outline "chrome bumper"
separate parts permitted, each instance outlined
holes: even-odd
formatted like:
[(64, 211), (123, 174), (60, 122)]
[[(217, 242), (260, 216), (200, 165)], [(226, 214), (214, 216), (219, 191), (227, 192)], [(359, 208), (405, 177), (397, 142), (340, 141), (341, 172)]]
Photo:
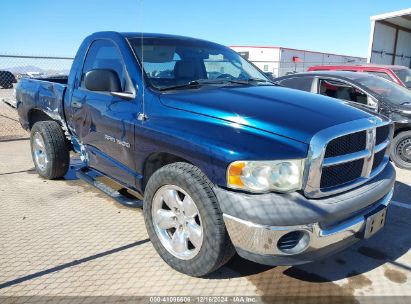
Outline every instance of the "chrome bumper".
[[(242, 220), (227, 214), (223, 214), (226, 227), (232, 242), (237, 249), (258, 255), (271, 256), (288, 256), (317, 251), (328, 246), (342, 241), (364, 231), (366, 223), (366, 216), (372, 213), (382, 206), (388, 206), (391, 200), (393, 193), (393, 188), (391, 191), (373, 205), (373, 209), (368, 209), (356, 216), (348, 219), (329, 229), (321, 229), (319, 223), (315, 223), (306, 225), (290, 226), (266, 226)], [(308, 244), (298, 252), (294, 253), (286, 253), (280, 250), (276, 245), (282, 236), (293, 231), (302, 231), (309, 236)]]

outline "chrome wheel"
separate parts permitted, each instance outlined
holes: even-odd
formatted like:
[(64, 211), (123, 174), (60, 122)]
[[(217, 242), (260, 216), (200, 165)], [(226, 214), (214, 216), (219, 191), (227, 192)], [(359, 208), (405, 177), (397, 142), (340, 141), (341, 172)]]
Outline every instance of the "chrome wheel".
[(45, 170), (49, 161), (47, 155), (44, 141), (40, 133), (36, 132), (33, 137), (32, 146), (33, 153), (34, 157), (34, 160), (37, 166), (41, 171)]
[(200, 215), (197, 206), (193, 200), (184, 190), (177, 186), (171, 185), (165, 185), (158, 189), (153, 198), (152, 209), (152, 218), (155, 231), (162, 244), (171, 254), (180, 259), (187, 260), (194, 258), (199, 252), (203, 242), (203, 228)]

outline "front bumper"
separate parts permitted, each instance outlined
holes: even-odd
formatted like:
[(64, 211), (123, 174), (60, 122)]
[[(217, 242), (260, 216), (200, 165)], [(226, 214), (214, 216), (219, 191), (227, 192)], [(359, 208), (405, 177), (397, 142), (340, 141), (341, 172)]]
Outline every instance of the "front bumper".
[[(229, 205), (229, 200), (223, 201), (223, 193), (233, 192), (220, 189), (216, 191), (223, 214), (226, 227), (231, 239), (237, 251), (242, 257), (259, 263), (271, 265), (293, 265), (307, 263), (329, 254), (342, 250), (359, 240), (364, 231), (367, 217), (387, 207), (392, 197), (395, 178), (395, 171), (389, 163), (382, 173), (372, 181), (347, 193), (328, 198), (312, 201), (300, 197), (297, 201), (288, 197), (288, 209), (273, 213), (264, 203), (264, 212), (257, 215), (255, 210), (259, 210), (259, 201), (254, 200), (253, 205), (254, 212), (250, 210), (240, 213), (227, 209)], [(287, 253), (279, 249), (278, 242), (282, 236), (294, 231), (300, 231), (306, 236), (307, 242), (302, 249), (293, 253)], [(247, 208), (250, 199), (249, 195), (234, 192), (237, 199), (237, 208)], [(267, 194), (272, 198), (271, 203), (274, 207), (277, 203), (276, 198), (282, 198), (281, 205), (284, 206), (284, 196), (277, 194)], [(250, 217), (260, 219), (260, 221), (250, 221)], [(354, 202), (357, 208), (351, 207)]]

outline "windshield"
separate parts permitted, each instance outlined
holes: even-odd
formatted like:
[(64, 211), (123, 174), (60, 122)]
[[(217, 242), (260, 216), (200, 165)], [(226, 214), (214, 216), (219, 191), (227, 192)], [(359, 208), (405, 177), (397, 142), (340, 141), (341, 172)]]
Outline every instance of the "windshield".
[(411, 88), (411, 70), (409, 69), (400, 69), (398, 70), (394, 70), (394, 72), (398, 77), (404, 83), (407, 88)]
[(260, 71), (234, 51), (226, 47), (206, 41), (180, 38), (144, 38), (143, 53), (142, 53), (141, 38), (131, 38), (129, 41), (137, 56), (140, 62), (144, 61), (144, 69), (146, 76), (152, 86), (158, 89), (164, 89), (170, 87), (174, 87), (189, 83), (206, 84), (219, 84), (231, 81), (230, 85), (239, 85), (242, 83), (234, 81), (248, 81), (252, 80), (254, 84), (268, 83), (270, 81)]
[(362, 77), (355, 79), (358, 82), (380, 96), (385, 100), (391, 103), (398, 105), (409, 103), (411, 103), (411, 91), (397, 84), (383, 78), (375, 76), (368, 76), (366, 77)]

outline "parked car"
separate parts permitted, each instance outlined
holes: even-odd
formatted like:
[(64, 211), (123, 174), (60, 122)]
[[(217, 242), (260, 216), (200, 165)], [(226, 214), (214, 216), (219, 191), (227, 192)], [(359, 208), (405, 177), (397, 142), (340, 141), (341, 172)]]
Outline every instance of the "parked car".
[(287, 87), (336, 98), (350, 102), (352, 105), (380, 113), (392, 119), (395, 123), (395, 129), (394, 138), (391, 149), (391, 158), (398, 167), (407, 169), (411, 169), (411, 92), (403, 87), (385, 79), (365, 73), (359, 73), (339, 71), (324, 71), (322, 72), (310, 72), (281, 77), (276, 79), (275, 82)]
[(9, 71), (5, 71), (4, 70), (0, 71), (0, 87), (7, 89), (13, 88), (13, 84), (17, 82), (16, 78), (15, 78), (14, 74)]
[[(17, 107), (22, 126), (31, 132), (31, 148), (36, 171), (45, 179), (63, 178), (69, 167), (69, 149), (80, 153), (84, 166), (77, 175), (123, 203), (137, 202), (96, 180), (95, 175), (104, 175), (120, 184), (123, 189), (140, 193), (144, 198), (144, 217), (149, 237), (158, 254), (174, 269), (193, 276), (202, 276), (219, 268), (231, 258), (235, 251), (244, 258), (264, 264), (287, 265), (306, 263), (343, 249), (362, 238), (369, 238), (384, 226), (387, 207), (391, 199), (395, 180), (395, 170), (388, 160), (388, 148), (394, 130), (391, 121), (383, 116), (375, 116), (329, 98), (276, 86), (251, 64), (231, 49), (208, 41), (184, 37), (158, 34), (125, 33), (103, 32), (88, 36), (79, 48), (66, 83), (50, 79), (22, 79), (17, 86)], [(215, 79), (207, 79), (207, 72), (217, 70), (223, 73)], [(160, 72), (170, 69), (170, 64), (173, 68), (173, 74)]]
[(375, 64), (371, 65), (336, 65), (314, 66), (308, 68), (308, 71), (342, 71), (361, 72), (365, 72), (374, 75), (382, 77), (409, 89), (411, 89), (411, 71), (408, 67), (397, 65), (380, 65)]

